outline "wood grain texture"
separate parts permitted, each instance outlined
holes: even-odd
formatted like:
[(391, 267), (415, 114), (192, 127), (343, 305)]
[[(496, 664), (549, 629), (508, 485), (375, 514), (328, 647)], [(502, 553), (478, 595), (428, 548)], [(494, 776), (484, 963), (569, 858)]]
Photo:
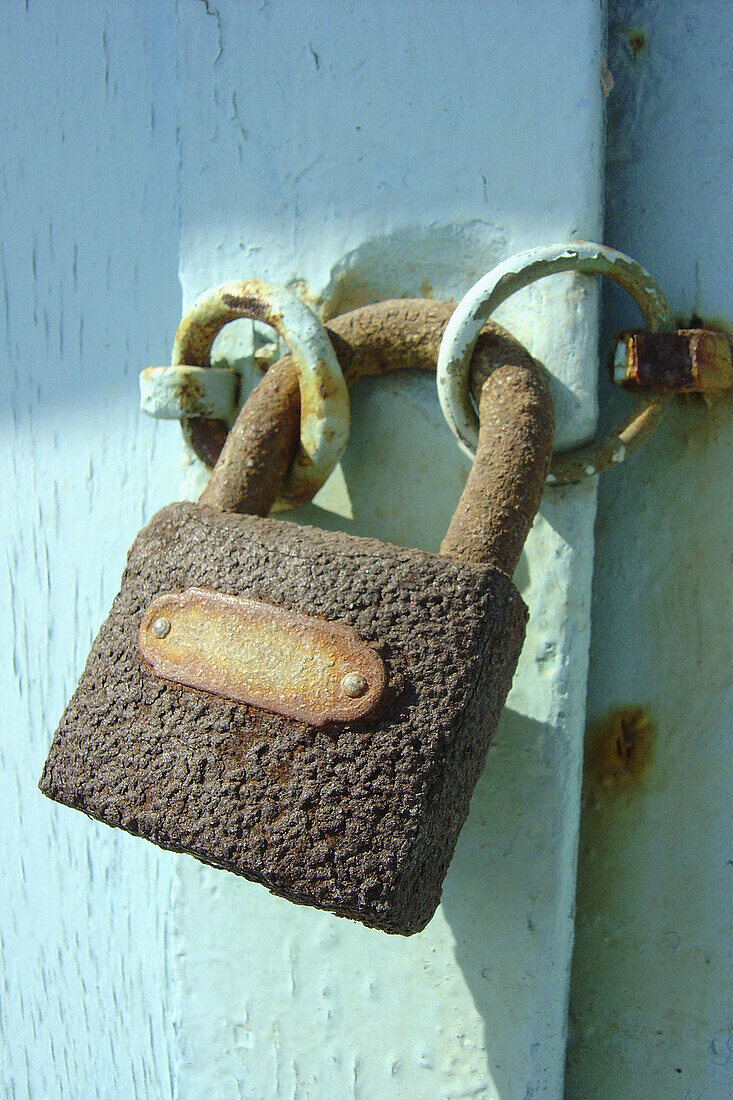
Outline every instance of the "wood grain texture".
[(174, 69), (172, 8), (150, 3), (10, 3), (0, 9), (0, 56), (5, 100), (0, 187), (0, 337), (3, 363), (2, 468), (2, 712), (0, 828), (6, 853), (0, 902), (0, 1093), (5, 1097), (171, 1097), (173, 1042), (168, 927), (172, 881), (172, 859), (45, 800), (35, 788), (51, 735), (83, 665), (90, 641), (113, 599), (131, 538), (157, 504), (176, 496), (176, 462), (161, 442), (175, 437), (138, 414), (136, 372), (150, 361), (165, 361), (178, 314), (175, 123), (171, 93)]

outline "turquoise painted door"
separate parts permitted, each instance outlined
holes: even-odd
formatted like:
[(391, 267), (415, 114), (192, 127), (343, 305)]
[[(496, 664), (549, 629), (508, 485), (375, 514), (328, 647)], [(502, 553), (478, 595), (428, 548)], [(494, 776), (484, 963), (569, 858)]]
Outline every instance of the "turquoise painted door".
[[(144, 419), (137, 408), (138, 369), (166, 361), (181, 308), (212, 282), (255, 276), (290, 285), (328, 315), (389, 296), (459, 297), (486, 269), (518, 249), (573, 237), (603, 237), (604, 21), (596, 0), (479, 3), (202, 2), (198, 0), (21, 4), (12, 0), (0, 12), (2, 62), (9, 94), (3, 130), (0, 274), (4, 289), (5, 403), (3, 525), (3, 825), (7, 866), (1, 906), (0, 1088), (4, 1096), (333, 1098), (560, 1097), (563, 1093), (591, 612), (591, 711), (599, 717), (614, 702), (649, 702), (659, 715), (662, 769), (635, 793), (584, 808), (568, 1096), (726, 1096), (731, 1092), (726, 980), (724, 737), (729, 729), (723, 567), (716, 556), (731, 534), (719, 502), (731, 437), (721, 409), (700, 436), (698, 413), (680, 411), (646, 454), (604, 483), (595, 589), (591, 593), (596, 485), (548, 492), (516, 575), (533, 617), (519, 672), (449, 874), (440, 910), (425, 932), (404, 942), (279, 900), (255, 886), (115, 832), (43, 800), (35, 788), (48, 742), (111, 601), (135, 530), (164, 502), (199, 489), (203, 473), (184, 450), (177, 425)], [(668, 24), (652, 4), (623, 4), (611, 20), (607, 242), (631, 251), (668, 287), (676, 309), (726, 314), (731, 210), (720, 143), (702, 141), (703, 124), (724, 134), (727, 116), (716, 90), (725, 85), (731, 32), (721, 14), (678, 0)], [(441, 417), (432, 381), (394, 377), (354, 390), (352, 439), (340, 468), (315, 505), (295, 517), (435, 550), (468, 469)], [(558, 276), (507, 304), (501, 317), (552, 371), (560, 447), (591, 435), (596, 417), (598, 298), (592, 283)], [(637, 609), (648, 652), (668, 645), (668, 621), (704, 674), (704, 694), (689, 692), (672, 656), (659, 671), (634, 651)], [(683, 113), (698, 154), (683, 183), (670, 153)], [(677, 603), (647, 604), (680, 556), (688, 565)], [(696, 813), (684, 814), (675, 795), (690, 768)], [(682, 498), (697, 521), (681, 536), (670, 518)], [(690, 208), (716, 213), (691, 220), (680, 251), (677, 218)], [(643, 105), (664, 101), (662, 141)], [(676, 448), (678, 481), (668, 482), (668, 447)], [(703, 533), (711, 510), (720, 516), (708, 542)], [(701, 76), (700, 51), (714, 60)]]

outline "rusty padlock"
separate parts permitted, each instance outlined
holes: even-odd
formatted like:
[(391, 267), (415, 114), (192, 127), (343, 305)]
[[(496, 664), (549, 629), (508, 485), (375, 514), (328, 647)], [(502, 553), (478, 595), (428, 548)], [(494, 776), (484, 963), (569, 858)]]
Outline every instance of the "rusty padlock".
[[(222, 511), (222, 501), (246, 511), (266, 511), (277, 493), (288, 450), (297, 444), (298, 383), (288, 359), (272, 367), (243, 409), (199, 504), (175, 503), (158, 512), (136, 538), (111, 613), (99, 632), (80, 682), (55, 735), (40, 785), (47, 796), (132, 833), (255, 881), (295, 902), (321, 907), (391, 933), (408, 935), (423, 929), (432, 915), (522, 647), (527, 611), (510, 578), (542, 494), (551, 454), (553, 411), (538, 364), (497, 326), (492, 325), (476, 347), (473, 376), (480, 396), (480, 440), (474, 465), (439, 555), (253, 515)], [(402, 301), (366, 308), (333, 321), (329, 330), (348, 379), (398, 366), (435, 368), (438, 345), (452, 308), (448, 303)], [(279, 423), (282, 468), (263, 493), (265, 458)], [(249, 499), (236, 483), (235, 471), (253, 480)]]

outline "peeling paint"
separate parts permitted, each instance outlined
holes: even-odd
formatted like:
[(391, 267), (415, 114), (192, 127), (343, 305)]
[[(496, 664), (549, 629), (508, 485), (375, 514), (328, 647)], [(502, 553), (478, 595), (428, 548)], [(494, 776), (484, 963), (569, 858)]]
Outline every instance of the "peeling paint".
[[(573, 241), (566, 243), (530, 249), (509, 257), (488, 272), (472, 286), (458, 304), (444, 334), (438, 359), (437, 388), (444, 415), (461, 448), (469, 455), (475, 452), (478, 428), (477, 416), (468, 387), (468, 372), (472, 350), (482, 326), (502, 304), (517, 292), (550, 275), (568, 271), (576, 275), (605, 275), (618, 283), (631, 295), (651, 332), (665, 332), (675, 327), (671, 310), (662, 289), (642, 267), (628, 256), (593, 242)], [(569, 484), (600, 473), (623, 460), (649, 438), (666, 412), (670, 402), (664, 396), (653, 393), (639, 398), (633, 410), (613, 432), (575, 451), (555, 455), (552, 464), (553, 485)]]
[[(251, 279), (224, 283), (204, 291), (185, 313), (176, 331), (172, 354), (173, 364), (210, 369), (212, 345), (220, 330), (231, 321), (246, 319), (263, 322), (273, 327), (290, 347), (300, 388), (300, 445), (281, 492), (285, 507), (310, 499), (325, 482), (342, 455), (348, 437), (349, 407), (347, 388), (336, 356), (325, 330), (311, 310), (290, 290)], [(213, 422), (210, 428), (206, 419), (194, 417), (183, 421), (184, 436), (192, 446), (199, 441), (193, 431), (203, 429), (204, 438), (214, 431), (218, 437), (226, 433), (227, 424)], [(199, 457), (206, 459), (218, 440), (205, 439)]]

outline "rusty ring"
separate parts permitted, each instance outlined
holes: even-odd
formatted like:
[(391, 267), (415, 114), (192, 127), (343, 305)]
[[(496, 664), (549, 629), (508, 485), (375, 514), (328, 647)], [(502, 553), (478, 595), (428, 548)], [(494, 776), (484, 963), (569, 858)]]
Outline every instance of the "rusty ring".
[[(575, 241), (519, 252), (491, 270), (471, 288), (458, 305), (446, 329), (439, 352), (437, 380), (439, 398), (445, 416), (462, 449), (471, 456), (475, 453), (479, 424), (469, 394), (468, 375), (472, 352), (482, 326), (498, 306), (518, 290), (550, 274), (566, 271), (589, 275), (607, 275), (628, 291), (641, 311), (646, 326), (653, 331), (672, 331), (677, 327), (668, 302), (657, 282), (634, 260), (622, 253), (592, 242)], [(548, 484), (570, 484), (599, 473), (613, 465), (624, 461), (656, 428), (670, 404), (670, 396), (641, 397), (630, 414), (619, 427), (604, 438), (577, 449), (554, 456), (547, 479)]]
[[(323, 325), (312, 311), (289, 290), (255, 280), (226, 283), (208, 290), (199, 296), (181, 320), (175, 335), (172, 358), (172, 364), (209, 368), (211, 347), (218, 332), (228, 323), (237, 319), (259, 320), (274, 327), (290, 348), (298, 378), (301, 402), (300, 445), (281, 491), (282, 503), (289, 507), (309, 498), (323, 485), (341, 457), (348, 438), (350, 416), (348, 392), (338, 361)], [(227, 425), (222, 422), (196, 418), (183, 418), (182, 423), (185, 439), (208, 465), (210, 457), (199, 449), (200, 437), (226, 435)]]

